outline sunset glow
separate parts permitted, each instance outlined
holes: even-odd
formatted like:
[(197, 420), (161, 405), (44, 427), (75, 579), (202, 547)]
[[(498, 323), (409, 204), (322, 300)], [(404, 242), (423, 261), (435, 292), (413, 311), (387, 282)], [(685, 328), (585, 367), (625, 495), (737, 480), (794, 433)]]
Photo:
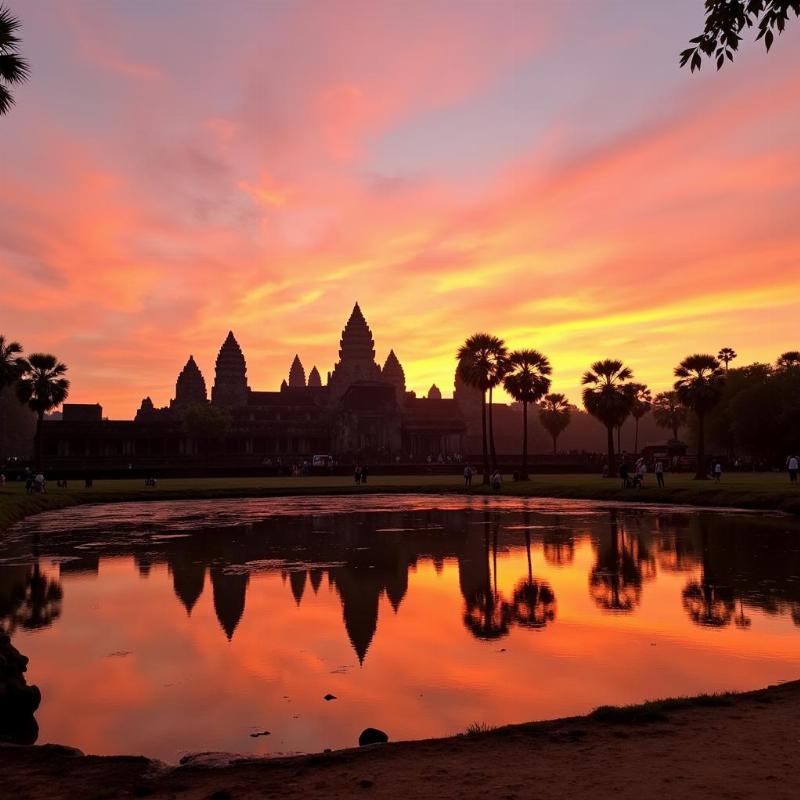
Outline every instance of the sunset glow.
[(32, 78), (16, 91), (17, 106), (0, 124), (0, 278), (0, 332), (22, 342), (27, 351), (51, 351), (70, 366), (71, 402), (102, 403), (107, 416), (130, 418), (145, 395), (164, 406), (190, 353), (211, 385), (216, 351), (231, 328), (246, 354), (250, 387), (277, 390), (295, 354), (325, 375), (336, 360), (341, 331), (357, 299), (374, 334), (380, 365), (393, 347), (403, 365), (408, 388), (423, 394), (433, 382), (451, 395), (456, 347), (473, 331), (487, 329), (516, 346), (542, 349), (554, 365), (553, 388), (578, 401), (580, 376), (594, 358), (620, 357), (656, 392), (672, 384), (672, 367), (688, 353), (734, 346), (744, 363), (768, 360), (797, 347), (800, 162), (800, 30), (787, 30), (774, 53), (750, 46), (718, 75), (710, 68), (697, 75), (678, 68), (678, 53), (702, 26), (703, 6), (699, 1), (535, 3), (523, 0), (378, 3), (354, 0), (222, 4), (184, 0), (153, 4), (94, 0), (44, 0), (17, 5)]

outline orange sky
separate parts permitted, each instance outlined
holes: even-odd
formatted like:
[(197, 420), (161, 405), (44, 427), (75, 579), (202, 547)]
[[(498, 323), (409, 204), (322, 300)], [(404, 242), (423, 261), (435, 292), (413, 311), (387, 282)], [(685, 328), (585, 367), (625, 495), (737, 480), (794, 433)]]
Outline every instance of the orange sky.
[(130, 417), (145, 394), (162, 406), (173, 395), (175, 376), (191, 352), (211, 386), (215, 353), (231, 327), (245, 350), (251, 387), (277, 389), (295, 353), (325, 374), (337, 357), (339, 335), (355, 299), (360, 302), (374, 333), (380, 363), (393, 346), (403, 364), (409, 387), (423, 393), (433, 381), (450, 394), (456, 345), (476, 329), (490, 329), (515, 346), (538, 347), (554, 362), (554, 387), (577, 399), (580, 374), (595, 357), (622, 357), (655, 390), (669, 385), (673, 365), (688, 352), (734, 346), (745, 361), (768, 360), (797, 347), (800, 157), (800, 30), (788, 30), (769, 55), (747, 41), (737, 62), (693, 76), (677, 68), (677, 54), (702, 27), (701, 0), (638, 3), (610, 0), (545, 5), (519, 0), (496, 2), (283, 2), (222, 5), (201, 0), (151, 4), (93, 0), (43, 0), (15, 6), (33, 73), (11, 114), (0, 120), (0, 331), (33, 350), (51, 350), (69, 364), (75, 402), (101, 402), (109, 416)]

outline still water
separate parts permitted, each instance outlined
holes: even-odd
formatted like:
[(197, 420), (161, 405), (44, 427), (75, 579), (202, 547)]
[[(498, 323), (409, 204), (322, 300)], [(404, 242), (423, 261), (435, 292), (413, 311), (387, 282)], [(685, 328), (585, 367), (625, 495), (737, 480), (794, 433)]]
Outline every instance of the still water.
[(621, 507), (570, 501), (379, 495), (358, 497), (169, 502), (84, 507), (40, 515), (15, 528), (0, 554), (0, 624), (30, 661), (28, 680), (42, 689), (39, 742), (62, 742), (92, 753), (138, 753), (174, 762), (187, 752), (210, 751), (273, 754), (353, 746), (365, 726), (383, 728), (393, 740), (455, 734), (475, 722), (493, 725), (587, 712), (596, 706), (702, 692), (753, 688), (800, 677), (800, 521), (781, 516)]

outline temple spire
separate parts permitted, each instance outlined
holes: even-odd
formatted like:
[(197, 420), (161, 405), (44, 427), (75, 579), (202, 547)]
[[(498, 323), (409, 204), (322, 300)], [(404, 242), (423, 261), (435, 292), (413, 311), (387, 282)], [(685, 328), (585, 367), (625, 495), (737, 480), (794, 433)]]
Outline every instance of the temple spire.
[(313, 366), (308, 376), (308, 381), (307, 385), (310, 387), (321, 387), (322, 383), (320, 374), (316, 366)]
[(288, 384), (289, 387), (305, 387), (306, 383), (305, 370), (299, 358), (296, 354), (290, 368)]

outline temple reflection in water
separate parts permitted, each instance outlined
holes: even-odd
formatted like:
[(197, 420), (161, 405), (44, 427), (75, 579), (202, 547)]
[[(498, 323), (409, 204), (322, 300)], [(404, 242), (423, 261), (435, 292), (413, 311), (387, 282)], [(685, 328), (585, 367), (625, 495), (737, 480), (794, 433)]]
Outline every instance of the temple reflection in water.
[[(0, 625), (9, 632), (42, 628), (57, 622), (64, 600), (63, 580), (97, 575), (105, 558), (132, 556), (143, 581), (159, 564), (167, 566), (176, 598), (190, 616), (204, 593), (211, 591), (214, 613), (225, 636), (231, 641), (246, 612), (252, 575), (280, 573), (288, 601), (301, 610), (305, 600), (323, 589), (337, 594), (345, 632), (362, 665), (378, 629), (382, 596), (397, 615), (409, 588), (409, 574), (422, 561), (431, 561), (439, 574), (446, 562), (457, 566), (464, 627), (477, 639), (492, 640), (507, 636), (513, 628), (541, 630), (558, 621), (558, 582), (553, 575), (575, 575), (575, 549), (589, 543), (594, 559), (584, 579), (589, 597), (599, 613), (636, 614), (649, 584), (661, 575), (686, 574), (682, 588), (674, 597), (692, 623), (716, 628), (734, 624), (745, 630), (752, 624), (747, 611), (757, 609), (769, 614), (788, 614), (800, 626), (800, 554), (785, 523), (778, 519), (758, 520), (758, 535), (753, 535), (754, 517), (666, 512), (655, 515), (630, 509), (613, 510), (578, 518), (577, 524), (564, 518), (534, 511), (507, 512), (474, 510), (339, 514), (329, 517), (287, 516), (263, 519), (242, 526), (201, 529), (190, 534), (108, 542), (92, 550), (73, 535), (56, 536), (28, 563), (0, 564)], [(521, 573), (504, 589), (498, 585), (498, 556), (519, 551), (525, 553)], [(558, 569), (548, 580), (537, 577), (537, 560)]]

